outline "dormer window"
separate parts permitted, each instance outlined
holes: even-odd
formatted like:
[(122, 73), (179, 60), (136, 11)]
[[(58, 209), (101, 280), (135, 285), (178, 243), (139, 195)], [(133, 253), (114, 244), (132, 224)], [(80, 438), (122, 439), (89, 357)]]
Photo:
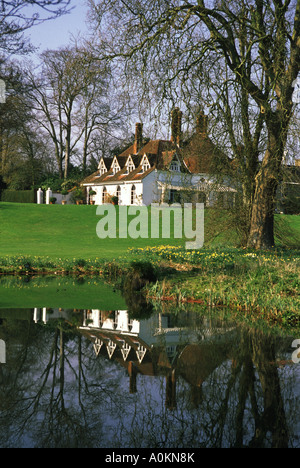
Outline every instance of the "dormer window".
[(143, 172), (145, 172), (150, 169), (150, 164), (145, 162), (142, 167)]
[(103, 160), (102, 159), (98, 167), (100, 176), (104, 175), (107, 171), (107, 169)]
[(146, 154), (143, 158), (142, 163), (141, 161), (142, 171), (143, 173), (150, 169), (150, 167), (151, 167), (147, 157)]
[(180, 163), (177, 161), (173, 160), (171, 163), (170, 168), (170, 170), (176, 172), (180, 172)]
[(129, 163), (131, 164), (128, 164), (127, 169), (128, 173), (132, 172), (135, 168), (135, 167), (133, 163)]
[(135, 166), (130, 156), (129, 157), (126, 163), (126, 174), (128, 174), (132, 172), (134, 169), (135, 171)]
[(113, 175), (114, 175), (121, 170), (120, 169), (120, 168), (117, 158), (115, 157), (112, 163), (112, 166), (111, 167)]

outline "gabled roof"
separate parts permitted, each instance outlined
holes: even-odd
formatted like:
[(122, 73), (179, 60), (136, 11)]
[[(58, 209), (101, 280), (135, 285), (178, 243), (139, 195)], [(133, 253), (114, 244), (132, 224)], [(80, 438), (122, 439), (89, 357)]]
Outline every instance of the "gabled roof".
[(128, 158), (128, 156), (119, 156), (115, 155), (113, 159), (114, 162), (115, 158), (118, 162), (121, 169), (123, 169), (124, 168)]
[(176, 146), (171, 141), (158, 139), (156, 140), (151, 140), (141, 147), (137, 154), (134, 154), (134, 150), (135, 148), (134, 144), (121, 153), (118, 157), (118, 159), (131, 155), (136, 165), (136, 161), (145, 154), (148, 156), (156, 156), (157, 160), (156, 162), (161, 161), (162, 157), (170, 151), (173, 155), (176, 150)]
[[(113, 183), (135, 180), (141, 180), (154, 170), (168, 170), (174, 158), (181, 163), (181, 172), (186, 172), (194, 174), (198, 173), (210, 173), (214, 172), (214, 164), (217, 159), (221, 159), (224, 165), (228, 159), (213, 143), (207, 135), (207, 127), (205, 117), (200, 116), (196, 132), (184, 147), (179, 147), (178, 138), (174, 140), (174, 134), (171, 140), (160, 140), (162, 139), (150, 140), (143, 144), (142, 133), (141, 135), (142, 124), (136, 124), (136, 132), (135, 143), (118, 155), (108, 158), (102, 158), (108, 171), (101, 175), (98, 171), (86, 178), (82, 183), (84, 185), (94, 184)], [(144, 172), (142, 166), (142, 159), (146, 155), (151, 168)], [(133, 161), (135, 169), (128, 174), (126, 169), (130, 157)], [(116, 174), (113, 174), (112, 165), (114, 160), (118, 161), (120, 169)]]
[(98, 167), (99, 170), (101, 166), (101, 163), (105, 163), (104, 164), (107, 170), (109, 170), (113, 161), (113, 157), (103, 158), (103, 156), (100, 160)]
[[(182, 167), (186, 169), (184, 162), (182, 161), (182, 157), (178, 148), (175, 144), (170, 141), (162, 140), (150, 140), (139, 150), (138, 154), (135, 155), (130, 152), (134, 149), (134, 145), (133, 145), (119, 155), (112, 158), (102, 158), (107, 169), (106, 173), (100, 175), (98, 171), (86, 178), (80, 183), (83, 185), (102, 185), (105, 183), (115, 183), (119, 182), (141, 180), (144, 178), (154, 170), (167, 170), (175, 156), (182, 163)], [(149, 162), (150, 168), (143, 173), (142, 163), (145, 156)], [(129, 173), (127, 173), (127, 164), (130, 158), (132, 159), (135, 169)], [(115, 174), (113, 175), (112, 166), (116, 159), (121, 169)], [(100, 170), (100, 162), (98, 167)]]
[(122, 182), (133, 181), (138, 181), (143, 179), (152, 172), (156, 168), (153, 166), (149, 168), (146, 172), (142, 172), (142, 168), (139, 164), (139, 166), (128, 174), (126, 172), (127, 170), (125, 165), (121, 170), (114, 175), (112, 169), (100, 176), (98, 171), (86, 178), (80, 183), (83, 185), (99, 185)]

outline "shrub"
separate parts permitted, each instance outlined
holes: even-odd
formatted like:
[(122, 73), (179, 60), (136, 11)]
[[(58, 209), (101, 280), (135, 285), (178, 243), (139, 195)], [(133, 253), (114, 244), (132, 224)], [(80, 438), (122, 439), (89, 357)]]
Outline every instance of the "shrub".
[(25, 203), (35, 203), (36, 201), (36, 192), (33, 190), (3, 190), (1, 196), (1, 201), (4, 202)]
[(75, 200), (84, 200), (85, 196), (83, 190), (78, 188), (74, 192), (74, 196)]
[(42, 182), (41, 181), (40, 185), (43, 190), (48, 190), (46, 189), (51, 188), (51, 190), (55, 192), (59, 192), (61, 189), (61, 188), (63, 181), (64, 180), (54, 176), (48, 178)]
[(124, 285), (125, 290), (133, 292), (136, 291), (140, 291), (143, 287), (149, 283), (155, 282), (157, 280), (157, 276), (154, 268), (151, 262), (147, 261), (135, 261), (130, 263), (130, 268), (127, 274)]

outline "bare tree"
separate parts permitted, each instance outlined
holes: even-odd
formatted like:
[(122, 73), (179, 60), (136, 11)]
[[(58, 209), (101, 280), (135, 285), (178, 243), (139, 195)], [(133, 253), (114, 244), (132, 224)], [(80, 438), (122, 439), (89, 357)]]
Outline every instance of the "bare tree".
[(22, 71), (17, 63), (7, 61), (3, 67), (3, 74), (6, 84), (6, 101), (0, 105), (0, 173), (3, 178), (10, 188), (21, 189), (31, 188), (43, 174), (47, 171), (49, 151), (48, 153), (49, 146), (45, 138), (42, 141), (39, 129), (34, 123), (32, 116), (27, 89)]
[[(83, 95), (88, 94), (87, 90), (90, 89), (91, 77), (87, 68), (83, 66), (80, 56), (75, 49), (67, 48), (56, 50), (48, 50), (41, 55), (42, 63), (41, 72), (38, 74), (29, 70), (27, 77), (32, 88), (31, 97), (36, 119), (52, 140), (55, 150), (55, 157), (59, 172), (61, 178), (67, 178), (70, 164), (70, 159), (82, 137), (87, 130), (83, 121), (83, 117), (87, 110), (79, 106), (79, 100), (82, 105)], [(95, 75), (92, 80), (95, 81)]]
[(54, 19), (68, 12), (68, 7), (71, 0), (3, 0), (0, 4), (0, 50), (5, 53), (24, 53), (28, 51), (29, 47), (28, 40), (25, 38), (23, 33), (31, 27), (47, 20)]
[(40, 73), (30, 70), (28, 72), (28, 82), (32, 89), (30, 93), (32, 105), (37, 121), (52, 140), (55, 150), (55, 156), (61, 179), (68, 177), (71, 158), (76, 158), (76, 163), (80, 164), (82, 171), (86, 172), (91, 146), (95, 150), (96, 135), (102, 135), (110, 131), (120, 118), (120, 106), (116, 99), (112, 105), (113, 92), (109, 95), (109, 85), (110, 75), (109, 70), (95, 63), (88, 50), (82, 47), (73, 46), (44, 52), (41, 56), (42, 62)]

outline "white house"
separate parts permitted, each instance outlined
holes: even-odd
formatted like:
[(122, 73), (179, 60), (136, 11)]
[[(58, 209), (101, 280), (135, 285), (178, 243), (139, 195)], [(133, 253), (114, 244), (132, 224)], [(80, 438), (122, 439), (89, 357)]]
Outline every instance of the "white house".
[[(172, 133), (171, 140), (151, 140), (145, 143), (143, 138), (141, 122), (136, 124), (134, 144), (120, 154), (110, 158), (102, 158), (99, 163), (98, 169), (95, 173), (83, 180), (80, 184), (86, 189), (87, 203), (92, 201), (98, 205), (110, 202), (114, 196), (119, 205), (138, 205), (164, 202), (168, 203), (179, 202), (205, 202), (207, 206), (212, 206), (221, 194), (225, 203), (232, 201), (235, 191), (229, 183), (218, 184), (210, 169), (213, 159), (218, 152), (207, 134), (207, 121), (205, 115), (199, 115), (196, 134), (191, 138), (190, 142), (183, 147), (181, 141), (181, 119), (182, 113), (176, 108), (172, 115)], [(91, 190), (97, 193), (90, 196)]]

